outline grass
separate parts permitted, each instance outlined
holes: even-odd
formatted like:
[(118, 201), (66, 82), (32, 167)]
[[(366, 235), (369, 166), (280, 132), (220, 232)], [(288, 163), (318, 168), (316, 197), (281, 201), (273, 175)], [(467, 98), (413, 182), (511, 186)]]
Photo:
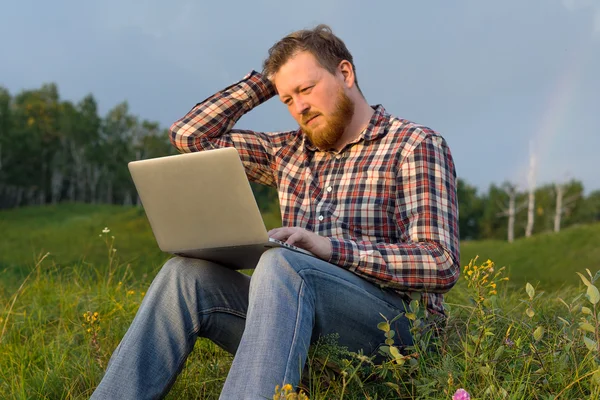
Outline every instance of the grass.
[[(387, 362), (374, 364), (371, 358), (349, 353), (335, 345), (335, 338), (329, 338), (311, 351), (310, 375), (305, 381), (310, 399), (374, 399), (397, 398), (448, 399), (459, 387), (465, 388), (477, 399), (551, 399), (598, 398), (600, 378), (599, 365), (600, 309), (595, 280), (585, 272), (586, 265), (593, 271), (600, 269), (598, 248), (599, 224), (572, 228), (558, 234), (542, 235), (508, 244), (497, 242), (464, 243), (462, 265), (467, 265), (466, 257), (477, 254), (483, 258), (466, 268), (457, 286), (447, 297), (450, 314), (447, 327), (434, 343), (423, 328), (430, 318), (417, 303), (411, 311), (417, 343), (408, 355), (395, 352), (389, 327), (382, 319), (382, 340), (388, 339)], [(110, 355), (127, 329), (154, 275), (167, 257), (157, 249), (144, 216), (138, 209), (108, 206), (63, 205), (54, 207), (30, 208), (0, 212), (0, 266), (0, 397), (20, 399), (87, 399), (100, 379)], [(199, 340), (168, 399), (217, 399), (232, 357), (207, 340)], [(488, 257), (497, 262), (493, 273), (485, 262)], [(583, 272), (587, 284), (575, 272)], [(106, 225), (111, 229), (107, 234), (101, 232)]]
[(473, 258), (478, 255), (494, 260), (499, 265), (506, 266), (512, 281), (523, 287), (527, 281), (535, 284), (539, 283), (548, 288), (557, 288), (567, 285), (573, 285), (581, 282), (574, 272), (589, 269), (593, 271), (600, 270), (600, 223), (583, 225), (568, 228), (558, 233), (551, 232), (535, 235), (529, 238), (519, 239), (512, 243), (504, 241), (491, 240), (468, 242), (461, 243), (461, 264), (465, 265)]

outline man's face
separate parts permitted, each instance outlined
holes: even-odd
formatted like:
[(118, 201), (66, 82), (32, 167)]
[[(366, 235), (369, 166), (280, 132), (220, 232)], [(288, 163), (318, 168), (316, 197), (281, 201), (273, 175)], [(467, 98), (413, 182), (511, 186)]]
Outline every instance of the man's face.
[(352, 119), (354, 111), (354, 104), (346, 93), (342, 74), (333, 75), (319, 64), (313, 55), (307, 52), (301, 52), (293, 57), (279, 69), (274, 78), (274, 82), (281, 100), (287, 106), (290, 113), (315, 146), (323, 151), (331, 149), (344, 133), (346, 128)]

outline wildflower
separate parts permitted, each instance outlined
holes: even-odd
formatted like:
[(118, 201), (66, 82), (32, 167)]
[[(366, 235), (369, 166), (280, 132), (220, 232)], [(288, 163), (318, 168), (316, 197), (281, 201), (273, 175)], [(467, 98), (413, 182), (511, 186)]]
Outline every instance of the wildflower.
[(110, 229), (107, 227), (106, 227), (102, 230), (103, 231), (101, 232), (106, 234), (110, 232)]
[(131, 295), (135, 294), (135, 291), (133, 290), (129, 290), (128, 292), (127, 290), (127, 295)]
[(471, 400), (470, 395), (465, 389), (459, 388), (455, 393), (452, 398), (452, 400)]
[(504, 343), (509, 347), (513, 347), (515, 345), (514, 341), (513, 341), (508, 337), (506, 337)]

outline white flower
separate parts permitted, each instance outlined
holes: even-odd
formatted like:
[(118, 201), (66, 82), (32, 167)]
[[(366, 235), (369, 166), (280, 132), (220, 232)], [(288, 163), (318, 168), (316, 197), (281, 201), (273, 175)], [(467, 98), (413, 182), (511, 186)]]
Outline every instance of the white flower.
[(103, 233), (109, 233), (110, 231), (108, 227), (105, 227), (102, 232)]

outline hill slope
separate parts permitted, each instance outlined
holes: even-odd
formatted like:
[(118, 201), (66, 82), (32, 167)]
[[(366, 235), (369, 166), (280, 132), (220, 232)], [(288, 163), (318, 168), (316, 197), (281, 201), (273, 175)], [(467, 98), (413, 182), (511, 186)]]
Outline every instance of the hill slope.
[[(115, 247), (121, 263), (130, 263), (135, 273), (152, 273), (169, 257), (158, 249), (143, 210), (134, 207), (76, 204), (62, 204), (57, 206), (32, 207), (0, 211), (0, 280), (4, 283), (19, 278), (33, 266), (35, 256), (41, 253), (50, 252), (52, 261), (60, 265), (67, 265), (84, 262), (97, 266), (107, 264), (107, 249), (104, 236), (99, 237), (105, 226), (111, 230), (107, 237), (115, 236)], [(464, 242), (461, 246), (461, 265), (466, 264), (478, 254), (481, 262), (491, 258), (499, 266), (507, 266), (512, 283), (521, 286), (528, 281), (533, 284), (540, 283), (544, 289), (557, 288), (566, 284), (578, 284), (579, 280), (575, 273), (589, 268), (593, 273), (600, 269), (600, 223), (569, 228), (558, 234), (550, 233), (518, 240), (511, 244), (501, 241), (484, 241)], [(273, 225), (273, 216), (269, 216), (267, 226)]]

